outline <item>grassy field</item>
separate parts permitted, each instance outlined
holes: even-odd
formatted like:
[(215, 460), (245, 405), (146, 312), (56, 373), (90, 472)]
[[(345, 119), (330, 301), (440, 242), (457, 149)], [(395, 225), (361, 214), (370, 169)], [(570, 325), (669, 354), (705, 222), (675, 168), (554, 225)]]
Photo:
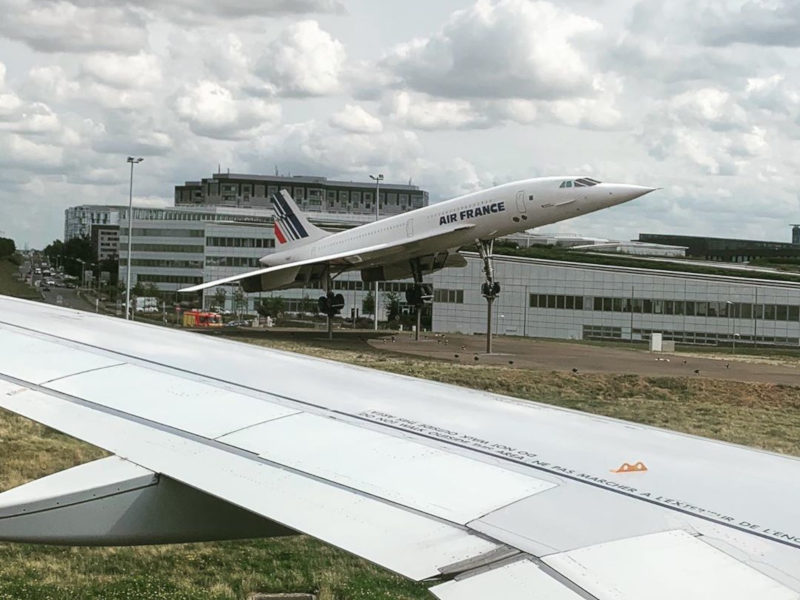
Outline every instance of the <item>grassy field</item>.
[(0, 258), (0, 294), (29, 299), (41, 299), (41, 294), (35, 289), (15, 277), (18, 272), (19, 267), (10, 260), (6, 258)]
[[(0, 544), (0, 599), (170, 599), (227, 600), (244, 598), (252, 591), (295, 592), (318, 592), (321, 599), (430, 599), (424, 588), (304, 536), (285, 539), (113, 549), (67, 548)], [(288, 337), (267, 336), (238, 332), (230, 335), (238, 340), (451, 383), (470, 382), (472, 387), (521, 397), (777, 451), (800, 455), (800, 387), (725, 382), (697, 379), (536, 372), (528, 370), (453, 364), (381, 352), (354, 338), (352, 342), (297, 342)], [(0, 490), (102, 455), (100, 451), (8, 413), (0, 412)]]

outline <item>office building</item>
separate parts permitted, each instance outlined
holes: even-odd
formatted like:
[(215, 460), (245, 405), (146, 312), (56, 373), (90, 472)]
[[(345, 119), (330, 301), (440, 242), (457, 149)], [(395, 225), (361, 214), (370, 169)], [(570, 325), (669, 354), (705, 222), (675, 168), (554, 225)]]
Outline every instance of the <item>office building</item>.
[[(310, 213), (325, 213), (339, 215), (375, 215), (375, 183), (368, 180), (363, 182), (329, 180), (323, 177), (303, 176), (272, 176), (224, 173), (215, 173), (212, 177), (175, 186), (175, 207), (192, 206), (271, 209), (270, 196), (285, 188), (292, 196), (301, 210)], [(413, 185), (387, 183), (380, 184), (380, 214), (385, 217), (398, 214), (428, 205), (428, 193)]]

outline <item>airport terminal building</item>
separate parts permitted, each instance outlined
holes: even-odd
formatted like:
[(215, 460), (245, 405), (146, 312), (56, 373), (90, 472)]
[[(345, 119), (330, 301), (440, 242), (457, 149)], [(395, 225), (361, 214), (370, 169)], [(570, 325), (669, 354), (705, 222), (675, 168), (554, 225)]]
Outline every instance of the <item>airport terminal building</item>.
[[(800, 343), (800, 283), (592, 264), (562, 262), (497, 255), (495, 259), (495, 276), (503, 288), (493, 306), (493, 321), (497, 334), (580, 340), (586, 339), (628, 341), (648, 340), (652, 332), (662, 332), (665, 339), (687, 344), (722, 345), (740, 344), (797, 347)], [(465, 268), (444, 270), (434, 276), (433, 330), (439, 332), (485, 333), (488, 305), (479, 290), (483, 280), (482, 263), (476, 254), (466, 254), (469, 265)]]

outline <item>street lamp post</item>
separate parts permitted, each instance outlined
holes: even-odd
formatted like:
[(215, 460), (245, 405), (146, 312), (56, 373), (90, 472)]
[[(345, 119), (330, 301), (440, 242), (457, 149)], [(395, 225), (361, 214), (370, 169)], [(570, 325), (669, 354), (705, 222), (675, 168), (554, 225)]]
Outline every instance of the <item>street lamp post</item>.
[[(380, 182), (384, 179), (384, 175), (381, 173), (376, 176), (370, 174), (370, 178), (374, 180), (376, 184), (375, 201), (375, 221), (379, 221), (379, 192)], [(378, 299), (378, 283), (377, 279), (374, 283), (374, 330), (378, 331), (378, 308), (379, 304)]]
[(125, 315), (126, 321), (131, 318), (130, 294), (131, 288), (131, 262), (132, 240), (132, 225), (133, 221), (132, 200), (133, 177), (134, 165), (143, 161), (143, 157), (135, 158), (128, 155), (127, 160), (130, 165), (129, 205), (128, 218), (128, 238), (127, 251), (126, 274), (126, 294)]
[(85, 284), (85, 261), (79, 258), (74, 259), (81, 264), (81, 275), (79, 287), (79, 291)]

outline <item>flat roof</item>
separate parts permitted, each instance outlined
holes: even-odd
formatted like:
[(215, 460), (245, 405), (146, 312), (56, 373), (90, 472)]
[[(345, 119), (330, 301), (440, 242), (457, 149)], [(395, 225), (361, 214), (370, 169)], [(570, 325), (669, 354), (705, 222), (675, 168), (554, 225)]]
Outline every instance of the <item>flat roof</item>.
[[(742, 285), (754, 285), (791, 288), (800, 291), (800, 281), (765, 279), (753, 277), (739, 277), (732, 275), (724, 275), (708, 274), (685, 271), (672, 271), (642, 267), (632, 267), (584, 262), (575, 262), (494, 254), (494, 260), (509, 263), (517, 263), (609, 272), (617, 272), (627, 274), (634, 274), (663, 277), (701, 280), (709, 280)], [(480, 259), (478, 252), (460, 252), (468, 258)], [(681, 262), (660, 260), (672, 264)], [(714, 268), (722, 268), (715, 264)]]

